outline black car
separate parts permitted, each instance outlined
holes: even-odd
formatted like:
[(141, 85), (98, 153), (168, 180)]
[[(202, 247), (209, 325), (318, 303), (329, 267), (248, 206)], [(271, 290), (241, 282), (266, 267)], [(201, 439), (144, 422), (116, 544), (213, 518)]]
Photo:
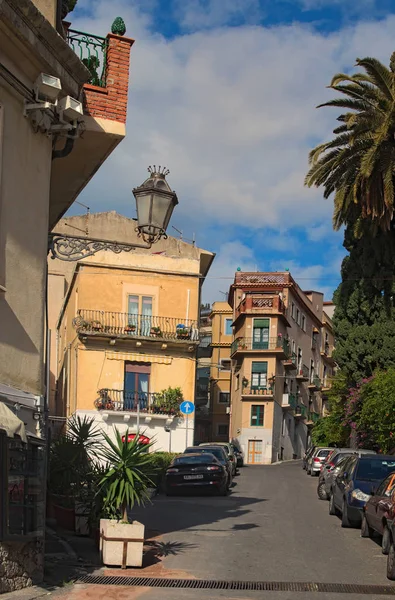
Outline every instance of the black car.
[(237, 468), (243, 467), (244, 465), (244, 459), (243, 455), (242, 450), (233, 444), (231, 444), (232, 448), (233, 448), (236, 459), (236, 464)]
[(226, 468), (228, 475), (228, 488), (231, 485), (233, 477), (232, 473), (233, 467), (232, 463), (228, 459), (226, 452), (223, 447), (214, 445), (212, 446), (195, 446), (186, 448), (183, 454), (190, 453), (194, 453), (198, 454), (205, 453), (213, 454), (221, 464)]
[(200, 489), (205, 488), (225, 496), (228, 491), (228, 473), (226, 467), (211, 453), (205, 452), (203, 453), (189, 453), (177, 456), (172, 462), (166, 471), (165, 480), (165, 490), (167, 496), (183, 490)]
[(361, 526), (363, 514), (363, 508), (382, 480), (389, 474), (395, 470), (395, 456), (378, 455), (354, 455), (345, 460), (340, 469), (332, 484), (329, 505), (329, 515), (341, 514), (342, 522), (342, 527), (357, 527)]

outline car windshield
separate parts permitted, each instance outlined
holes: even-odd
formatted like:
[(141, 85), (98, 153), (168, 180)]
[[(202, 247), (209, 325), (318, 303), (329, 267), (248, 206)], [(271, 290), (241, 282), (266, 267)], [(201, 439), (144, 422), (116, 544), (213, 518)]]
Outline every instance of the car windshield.
[(213, 455), (221, 462), (225, 462), (225, 459), (224, 454), (222, 448), (218, 447), (213, 447), (209, 448), (200, 446), (198, 449), (188, 450), (185, 451), (186, 453), (191, 452), (195, 452), (212, 454)]
[(356, 475), (356, 479), (360, 480), (371, 481), (381, 480), (385, 478), (390, 472), (395, 471), (395, 460), (387, 459), (380, 460), (376, 459), (364, 459), (359, 461)]
[(192, 464), (190, 463), (199, 464), (209, 464), (213, 462), (217, 462), (215, 456), (211, 453), (206, 453), (202, 454), (194, 454), (189, 456), (185, 456), (179, 457), (174, 459), (173, 465)]
[(331, 450), (319, 450), (316, 455), (318, 458), (322, 458), (327, 457)]

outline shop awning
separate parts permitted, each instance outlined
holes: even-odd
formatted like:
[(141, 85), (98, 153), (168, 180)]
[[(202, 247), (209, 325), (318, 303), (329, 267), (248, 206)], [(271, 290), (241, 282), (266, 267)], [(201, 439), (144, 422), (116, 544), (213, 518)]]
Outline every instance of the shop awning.
[(24, 423), (2, 402), (0, 402), (0, 429), (6, 432), (6, 435), (12, 439), (16, 434), (20, 437), (23, 442), (27, 443), (27, 439), (25, 427)]

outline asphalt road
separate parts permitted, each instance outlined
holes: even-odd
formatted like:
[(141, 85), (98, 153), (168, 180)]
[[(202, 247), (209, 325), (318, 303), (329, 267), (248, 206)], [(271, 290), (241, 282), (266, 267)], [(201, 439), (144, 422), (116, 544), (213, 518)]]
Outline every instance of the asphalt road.
[[(316, 493), (317, 478), (308, 477), (302, 469), (300, 461), (271, 466), (245, 467), (235, 479), (235, 484), (229, 497), (156, 497), (152, 506), (138, 512), (136, 517), (150, 529), (162, 533), (164, 559), (162, 565), (167, 570), (182, 572), (184, 577), (219, 580), (339, 583), (386, 585), (390, 584), (385, 575), (386, 557), (382, 556), (378, 543), (368, 539), (361, 539), (358, 530), (341, 528), (340, 519), (328, 515), (328, 502), (318, 500)], [(363, 597), (379, 599), (385, 596), (302, 592), (231, 592), (191, 590), (152, 590), (143, 593), (145, 600), (150, 600), (158, 597), (187, 600), (227, 598), (266, 598), (275, 600), (302, 599), (338, 600), (343, 597), (352, 600)]]

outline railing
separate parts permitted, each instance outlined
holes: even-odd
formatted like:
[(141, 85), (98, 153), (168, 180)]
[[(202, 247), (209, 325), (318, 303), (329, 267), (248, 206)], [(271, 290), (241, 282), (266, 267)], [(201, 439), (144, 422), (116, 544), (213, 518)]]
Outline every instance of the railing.
[(274, 390), (273, 386), (264, 386), (266, 387), (258, 386), (257, 387), (251, 386), (244, 386), (242, 390), (242, 395), (246, 396), (247, 395), (256, 395), (273, 396), (274, 394)]
[(309, 379), (309, 369), (306, 365), (302, 364), (302, 365), (299, 364), (297, 368), (297, 375), (295, 376), (300, 377), (305, 379)]
[(97, 410), (137, 412), (139, 408), (140, 413), (156, 414), (165, 414), (177, 416), (179, 412), (178, 408), (170, 408), (159, 403), (155, 393), (133, 392), (122, 390), (104, 388), (98, 391), (99, 396), (94, 403)]
[(308, 420), (314, 423), (315, 423), (320, 419), (320, 415), (318, 413), (314, 412), (310, 412), (308, 416)]
[(282, 336), (278, 336), (276, 337), (271, 337), (264, 341), (258, 341), (253, 338), (247, 338), (241, 337), (234, 340), (231, 346), (231, 354), (233, 354), (239, 350), (283, 350), (287, 355), (289, 351), (289, 347), (287, 341), (282, 338)]
[(310, 375), (309, 386), (313, 386), (318, 389), (322, 388), (321, 387), (321, 381), (319, 377), (313, 372)]
[(89, 34), (88, 33), (69, 29), (67, 32), (67, 41), (70, 46), (90, 72), (91, 76), (89, 83), (100, 87), (106, 87), (107, 46), (108, 42), (106, 38)]
[(301, 417), (305, 418), (307, 413), (306, 408), (304, 405), (296, 405), (295, 410), (295, 416)]
[(240, 303), (235, 312), (235, 320), (243, 313), (253, 313), (258, 314), (277, 313), (285, 315), (286, 311), (284, 303), (279, 296), (253, 295), (252, 294), (246, 296)]
[(332, 355), (333, 348), (328, 344), (330, 343), (325, 343), (325, 344), (322, 351), (323, 354), (328, 357), (331, 357)]
[(199, 341), (199, 331), (197, 325), (197, 321), (187, 320), (169, 317), (163, 317), (125, 313), (110, 312), (95, 310), (80, 309), (73, 323), (78, 333), (93, 334), (105, 334), (110, 336), (135, 337), (141, 337), (161, 340)]
[(235, 275), (235, 285), (244, 284), (248, 285), (250, 284), (254, 285), (258, 284), (265, 285), (282, 285), (286, 284), (290, 282), (290, 275), (282, 273), (268, 273), (246, 272), (237, 272)]
[(288, 406), (295, 410), (296, 407), (296, 401), (297, 403), (296, 397), (294, 394), (290, 393), (284, 393), (283, 395), (282, 402), (282, 406)]
[(284, 360), (284, 364), (289, 364), (296, 365), (297, 363), (297, 356), (295, 352), (291, 352), (289, 356)]

